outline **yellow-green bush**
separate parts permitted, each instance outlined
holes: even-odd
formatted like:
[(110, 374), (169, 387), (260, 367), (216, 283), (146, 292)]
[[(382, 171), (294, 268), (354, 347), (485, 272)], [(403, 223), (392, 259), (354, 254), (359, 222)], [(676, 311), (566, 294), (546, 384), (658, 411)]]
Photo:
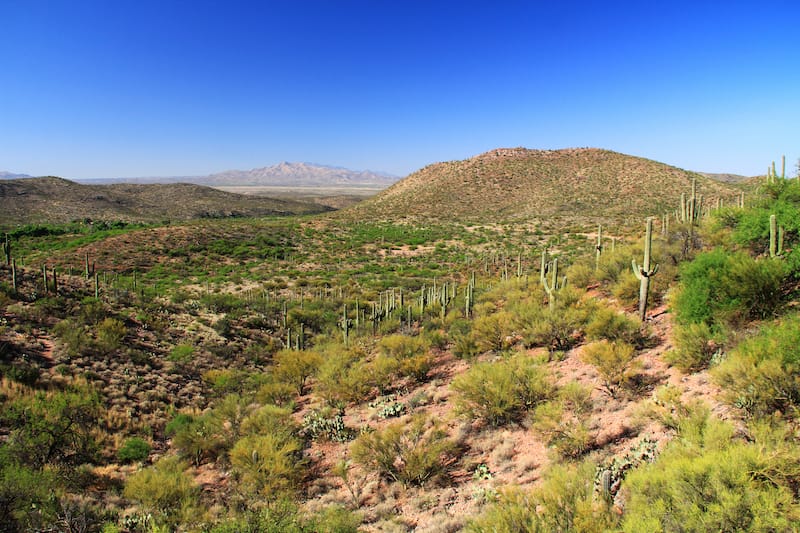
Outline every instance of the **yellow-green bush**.
[(786, 441), (786, 434), (778, 435), (774, 429), (763, 428), (751, 434), (752, 443), (736, 438), (734, 428), (729, 424), (712, 419), (707, 416), (692, 416), (681, 424), (678, 438), (672, 441), (660, 455), (656, 462), (632, 471), (622, 485), (626, 500), (623, 529), (630, 532), (653, 531), (697, 532), (718, 531), (793, 531), (800, 518), (800, 507), (792, 491), (800, 479), (800, 456), (797, 451), (797, 442)]
[(274, 405), (267, 404), (251, 412), (242, 420), (240, 433), (245, 436), (249, 435), (270, 434), (282, 436), (288, 438), (296, 433), (298, 427), (291, 415), (291, 410)]
[(296, 392), (296, 388), (289, 383), (284, 382), (275, 377), (271, 372), (266, 377), (265, 381), (256, 392), (255, 398), (258, 403), (265, 404), (273, 404), (277, 406), (285, 406), (290, 405), (295, 397)]
[(378, 366), (384, 368), (383, 372), (395, 373), (400, 377), (411, 377), (418, 381), (424, 381), (432, 365), (433, 359), (429, 352), (429, 344), (425, 339), (401, 334), (394, 334), (383, 337), (377, 344), (380, 351)]
[(710, 326), (705, 322), (682, 324), (676, 325), (673, 331), (674, 349), (665, 354), (665, 359), (671, 364), (686, 372), (692, 372), (707, 367), (717, 348), (713, 340), (714, 336)]
[(187, 465), (177, 457), (172, 456), (163, 458), (155, 464), (132, 475), (125, 483), (124, 494), (126, 498), (136, 501), (160, 523), (172, 528), (192, 517), (197, 509), (200, 489), (186, 472)]
[(291, 350), (286, 349), (278, 351), (274, 356), (273, 361), (276, 367), (274, 371), (275, 377), (280, 381), (292, 384), (296, 389), (299, 396), (304, 393), (307, 380), (315, 374), (322, 363), (322, 357), (318, 352), (310, 350)]
[(525, 412), (553, 395), (556, 389), (546, 368), (538, 361), (521, 353), (500, 361), (477, 363), (466, 372), (456, 377), (450, 387), (456, 394), (456, 410), (467, 417), (485, 419), (490, 425), (498, 426), (521, 418)]
[(557, 306), (554, 310), (543, 309), (539, 318), (530, 320), (522, 331), (523, 338), (526, 346), (542, 346), (547, 348), (551, 351), (561, 351), (566, 350), (573, 346), (579, 341), (581, 332), (586, 320), (585, 312), (574, 307), (563, 307)]
[(437, 475), (444, 473), (446, 464), (455, 450), (455, 444), (447, 438), (447, 434), (435, 424), (427, 420), (422, 414), (406, 422), (402, 421), (392, 424), (381, 430), (362, 434), (350, 445), (353, 459), (365, 467), (391, 480), (401, 482), (406, 485), (423, 485)]
[(610, 288), (612, 295), (623, 305), (627, 307), (633, 306), (638, 302), (640, 283), (629, 266), (628, 270), (621, 273), (614, 284)]
[(315, 393), (331, 404), (356, 402), (364, 400), (372, 388), (373, 384), (369, 378), (369, 370), (364, 362), (365, 356), (359, 349), (355, 348), (348, 349), (339, 345), (327, 345), (325, 350), (321, 350), (324, 360), (318, 371)]
[(591, 463), (585, 462), (579, 465), (557, 465), (550, 468), (545, 474), (544, 482), (538, 487), (530, 491), (512, 488), (501, 491), (498, 501), (490, 506), (480, 517), (470, 522), (465, 530), (471, 533), (522, 533), (533, 532), (540, 533), (577, 531), (587, 533), (613, 531), (618, 520), (606, 503), (594, 497), (594, 480), (595, 466)]
[(123, 339), (127, 332), (127, 329), (122, 321), (114, 318), (105, 318), (97, 327), (96, 335), (98, 348), (104, 352), (108, 353), (120, 347)]
[(595, 270), (594, 262), (583, 260), (570, 265), (566, 270), (566, 276), (569, 284), (576, 287), (585, 288), (597, 281), (597, 274)]
[(14, 532), (45, 530), (44, 525), (54, 523), (57, 515), (57, 499), (53, 497), (61, 492), (55, 473), (49, 470), (37, 470), (16, 461), (4, 446), (0, 446), (0, 515), (3, 521), (2, 525), (3, 531)]
[(631, 344), (638, 344), (641, 340), (641, 336), (640, 332), (641, 324), (639, 320), (624, 313), (619, 312), (609, 307), (599, 306), (591, 315), (588, 322), (585, 327), (585, 333), (588, 340), (601, 340), (605, 339), (611, 341), (621, 340)]
[(548, 401), (536, 407), (533, 416), (533, 429), (543, 437), (547, 445), (553, 449), (562, 457), (572, 459), (579, 457), (588, 451), (594, 442), (590, 434), (585, 420), (574, 414), (570, 416), (563, 402), (556, 401)]
[(800, 406), (800, 315), (791, 315), (770, 326), (763, 328), (759, 334), (742, 342), (731, 351), (723, 362), (712, 371), (713, 379), (721, 386), (725, 399), (735, 406), (741, 408), (748, 416), (762, 416), (778, 411), (794, 416)]
[(610, 342), (603, 340), (590, 343), (583, 347), (582, 356), (583, 361), (594, 366), (604, 381), (604, 385), (610, 394), (614, 396), (635, 370), (634, 362), (637, 355), (633, 346), (623, 341)]
[(505, 311), (498, 311), (498, 312), (478, 317), (473, 322), (471, 331), (471, 335), (478, 349), (482, 351), (500, 351), (509, 347), (512, 342), (514, 330), (515, 316), (509, 312)]
[(237, 441), (230, 453), (231, 463), (242, 485), (247, 492), (258, 495), (268, 500), (274, 500), (295, 491), (304, 474), (304, 463), (301, 456), (302, 446), (298, 439), (279, 434), (267, 434), (250, 435)]

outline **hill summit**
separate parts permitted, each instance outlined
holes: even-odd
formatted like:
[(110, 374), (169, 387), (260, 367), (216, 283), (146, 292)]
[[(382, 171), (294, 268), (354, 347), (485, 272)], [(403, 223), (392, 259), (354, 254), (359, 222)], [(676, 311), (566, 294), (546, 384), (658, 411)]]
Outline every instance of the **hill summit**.
[(717, 197), (732, 198), (737, 192), (728, 185), (716, 182), (701, 175), (651, 160), (597, 148), (575, 148), (556, 150), (537, 150), (522, 148), (499, 148), (465, 160), (432, 164), (410, 175), (375, 197), (352, 208), (360, 216), (386, 218), (409, 217), (440, 220), (468, 220), (473, 221), (508, 220), (565, 215), (589, 218), (652, 215), (674, 210), (678, 205), (681, 193), (690, 191), (692, 179), (697, 179), (698, 192), (714, 202)]

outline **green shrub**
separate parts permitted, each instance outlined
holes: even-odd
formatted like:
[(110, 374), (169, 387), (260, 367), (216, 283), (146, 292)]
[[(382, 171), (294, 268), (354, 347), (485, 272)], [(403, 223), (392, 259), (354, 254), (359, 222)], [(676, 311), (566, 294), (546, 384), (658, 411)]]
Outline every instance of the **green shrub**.
[(545, 440), (546, 444), (556, 451), (562, 458), (574, 459), (579, 457), (591, 449), (594, 441), (590, 434), (586, 422), (577, 416), (569, 416), (564, 404), (558, 401), (548, 401), (536, 407), (533, 417), (533, 427)]
[(310, 377), (314, 376), (318, 369), (322, 363), (322, 357), (318, 352), (309, 350), (285, 350), (278, 351), (274, 356), (273, 361), (276, 367), (274, 373), (276, 378), (281, 381), (292, 384), (296, 389), (298, 395), (303, 395), (307, 381)]
[(526, 346), (543, 346), (553, 352), (567, 350), (577, 343), (580, 338), (580, 332), (585, 323), (585, 313), (581, 310), (572, 307), (562, 308), (558, 307), (553, 310), (547, 309), (542, 311), (540, 318), (530, 321), (522, 332)]
[(690, 405), (685, 404), (681, 399), (682, 393), (681, 389), (673, 385), (668, 384), (660, 387), (654, 391), (651, 399), (643, 407), (643, 414), (659, 422), (669, 429), (677, 429), (688, 418), (697, 412), (703, 411), (704, 408), (698, 404)]
[(779, 260), (755, 260), (743, 252), (731, 253), (723, 249), (716, 249), (710, 252), (700, 254), (692, 261), (683, 265), (680, 270), (681, 280), (679, 288), (671, 302), (679, 322), (684, 324), (703, 322), (711, 326), (728, 323), (736, 324), (744, 320), (763, 319), (773, 315), (782, 303), (782, 284), (786, 276), (785, 265)]
[(603, 251), (600, 260), (599, 269), (597, 273), (598, 278), (602, 281), (613, 283), (617, 282), (620, 276), (631, 272), (631, 258), (641, 256), (641, 250), (636, 250), (630, 246), (620, 246), (615, 247), (613, 252), (608, 248)]
[(91, 348), (92, 342), (83, 325), (78, 323), (73, 319), (67, 319), (59, 322), (55, 325), (53, 331), (63, 345), (68, 356), (73, 357), (77, 357), (82, 355)]
[[(16, 362), (13, 364), (0, 363), (0, 375), (5, 376), (10, 379), (19, 383), (30, 386), (34, 386), (39, 379), (41, 372), (39, 367), (26, 362)], [(2, 349), (0, 349), (0, 356), (2, 356)]]
[(455, 444), (447, 438), (446, 433), (435, 424), (430, 423), (422, 415), (412, 418), (408, 423), (400, 422), (392, 424), (381, 430), (363, 434), (350, 445), (353, 459), (365, 467), (391, 480), (401, 482), (406, 485), (423, 485), (435, 476), (444, 473), (449, 459), (455, 451)]
[(122, 321), (114, 318), (105, 318), (97, 327), (97, 343), (99, 348), (106, 353), (112, 352), (120, 347), (123, 339), (127, 332), (127, 329)]
[(235, 471), (248, 492), (258, 495), (268, 500), (274, 500), (293, 493), (297, 488), (304, 474), (304, 462), (301, 456), (302, 444), (296, 439), (268, 433), (259, 435), (250, 435), (237, 441), (230, 453), (230, 459)]
[(466, 359), (471, 360), (481, 353), (477, 344), (471, 335), (456, 336), (453, 341), (453, 345), (452, 349), (453, 355), (460, 359)]
[(518, 354), (509, 358), (494, 362), (484, 362), (476, 364), (466, 372), (456, 377), (450, 387), (456, 394), (456, 411), (469, 417), (485, 419), (490, 425), (497, 426), (520, 419), (526, 411), (552, 396), (556, 391), (547, 370), (541, 363), (523, 354)]
[(139, 437), (133, 437), (126, 440), (117, 452), (117, 457), (120, 462), (125, 463), (144, 461), (150, 453), (151, 447), (147, 441)]
[(591, 264), (587, 261), (579, 261), (569, 266), (566, 270), (566, 275), (569, 282), (573, 287), (586, 288), (597, 280), (594, 264)]
[(583, 361), (594, 366), (604, 381), (604, 385), (609, 393), (614, 396), (635, 370), (634, 362), (637, 355), (633, 346), (622, 341), (612, 342), (602, 340), (583, 346), (582, 357)]
[(108, 316), (108, 312), (103, 302), (89, 296), (82, 301), (79, 311), (79, 319), (82, 324), (92, 325), (97, 324)]
[(242, 394), (255, 389), (268, 380), (261, 374), (252, 374), (239, 369), (229, 368), (221, 369), (215, 368), (203, 372), (202, 378), (213, 390), (217, 395)]
[(257, 409), (248, 414), (242, 421), (240, 430), (242, 435), (249, 435), (270, 434), (283, 437), (287, 439), (297, 434), (298, 427), (294, 420), (290, 409), (280, 407), (268, 404)]
[(3, 522), (0, 527), (4, 531), (15, 532), (45, 530), (44, 526), (52, 523), (56, 516), (56, 507), (57, 499), (53, 496), (60, 492), (55, 476), (52, 471), (44, 470), (40, 471), (19, 463), (15, 460), (6, 447), (0, 445), (0, 516)]
[(399, 377), (411, 377), (417, 381), (424, 381), (432, 365), (433, 360), (428, 350), (430, 346), (424, 338), (398, 334), (394, 334), (383, 337), (378, 344), (380, 352), (379, 358), (386, 359), (382, 364), (386, 370), (392, 367)]
[(482, 515), (468, 524), (465, 530), (471, 533), (490, 533), (563, 532), (577, 531), (589, 533), (614, 530), (617, 520), (615, 515), (605, 503), (594, 498), (594, 486), (593, 479), (595, 468), (593, 464), (586, 462), (579, 465), (556, 465), (546, 471), (544, 482), (533, 490), (507, 489), (500, 493), (498, 501), (490, 506)]
[(170, 437), (174, 435), (183, 428), (189, 425), (194, 419), (190, 414), (180, 413), (176, 414), (172, 420), (166, 424), (165, 429), (165, 435)]
[(609, 307), (600, 307), (592, 313), (588, 322), (585, 327), (585, 331), (587, 339), (592, 340), (601, 340), (605, 339), (611, 341), (621, 340), (634, 345), (641, 343), (641, 336), (640, 332), (641, 324), (638, 319), (631, 317), (624, 313), (620, 313)]
[(471, 334), (478, 349), (484, 352), (489, 351), (501, 351), (509, 347), (513, 342), (514, 326), (514, 315), (506, 311), (500, 311), (495, 313), (479, 317), (474, 320), (471, 331)]
[(224, 522), (216, 525), (210, 529), (210, 533), (356, 533), (362, 521), (357, 514), (337, 505), (330, 506), (316, 513), (306, 516), (300, 514), (295, 503), (285, 498), (270, 503), (266, 507), (256, 510), (250, 510), (242, 516)]
[(0, 416), (11, 430), (8, 441), (8, 451), (22, 463), (38, 468), (48, 465), (64, 465), (75, 466), (90, 461), (94, 458), (98, 448), (94, 433), (100, 413), (98, 395), (85, 391), (66, 391), (51, 393), (37, 392), (34, 396), (20, 398), (7, 405), (5, 411)]
[(292, 384), (281, 381), (274, 376), (274, 374), (269, 373), (265, 375), (265, 382), (261, 384), (255, 395), (256, 401), (262, 404), (273, 404), (279, 406), (287, 406), (291, 404), (295, 397), (296, 389)]
[(713, 341), (714, 336), (709, 325), (704, 322), (675, 325), (673, 337), (675, 348), (665, 355), (665, 360), (685, 372), (693, 372), (707, 367), (717, 349), (716, 345)]
[(128, 478), (125, 484), (124, 493), (126, 498), (139, 502), (145, 510), (153, 515), (158, 522), (172, 528), (192, 517), (196, 511), (200, 491), (186, 471), (187, 464), (173, 456), (163, 458), (152, 466), (139, 471)]
[(339, 505), (332, 505), (317, 513), (309, 517), (304, 521), (303, 528), (309, 533), (356, 533), (360, 530), (361, 520), (359, 515)]
[(318, 372), (315, 392), (330, 404), (363, 401), (372, 388), (373, 383), (368, 378), (368, 370), (363, 361), (363, 354), (356, 350), (333, 345), (323, 352), (324, 360)]
[(302, 526), (296, 504), (290, 498), (281, 498), (258, 510), (250, 510), (242, 516), (231, 519), (216, 525), (211, 529), (209, 533), (306, 533)]
[(762, 416), (777, 411), (793, 416), (800, 405), (800, 331), (800, 316), (792, 315), (771, 326), (766, 327), (757, 335), (740, 343), (719, 366), (713, 369), (712, 376), (722, 389), (725, 399), (751, 416)]
[(180, 344), (175, 346), (174, 346), (167, 357), (168, 360), (177, 363), (184, 364), (189, 362), (195, 354), (195, 347), (187, 344)]
[[(638, 303), (640, 286), (640, 282), (628, 265), (628, 269), (620, 274), (614, 284), (610, 286), (611, 293), (623, 306), (632, 307)], [(655, 294), (651, 294), (651, 298), (655, 298)]]
[(220, 425), (220, 420), (216, 419), (207, 412), (188, 423), (177, 428), (173, 438), (173, 444), (179, 451), (181, 456), (191, 460), (194, 464), (199, 466), (203, 461), (218, 458), (225, 450), (226, 444)]
[(711, 531), (792, 531), (800, 518), (800, 508), (792, 492), (799, 478), (797, 445), (775, 437), (774, 430), (754, 436), (754, 443), (734, 438), (734, 429), (728, 424), (710, 418), (706, 416), (692, 417), (681, 425), (679, 437), (666, 446), (656, 462), (632, 471), (622, 485), (627, 501), (622, 529), (629, 532), (652, 531), (700, 532)]

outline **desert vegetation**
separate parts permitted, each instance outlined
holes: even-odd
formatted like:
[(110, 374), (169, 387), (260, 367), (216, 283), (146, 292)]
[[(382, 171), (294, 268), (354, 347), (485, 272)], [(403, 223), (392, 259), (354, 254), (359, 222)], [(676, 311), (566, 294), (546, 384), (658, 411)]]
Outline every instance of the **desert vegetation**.
[[(652, 177), (683, 180), (672, 204), (636, 196), (637, 214), (628, 220), (614, 207), (598, 229), (596, 217), (538, 216), (502, 211), (493, 219), (393, 216), (398, 196), (409, 205), (428, 198), (400, 195), (402, 187), (334, 215), (203, 220), (169, 224), (79, 223), (8, 226), (0, 272), (0, 514), (4, 531), (509, 531), (791, 531), (800, 517), (797, 444), (798, 374), (798, 180), (769, 176), (749, 185), (745, 196), (716, 184), (701, 186), (721, 200), (701, 199), (693, 179), (663, 166)], [(506, 175), (568, 175), (557, 154), (525, 167), (527, 154), (500, 154), (466, 163)], [(599, 155), (612, 162), (575, 182), (610, 176), (618, 164), (615, 154), (579, 152), (577, 165)], [(649, 173), (653, 162), (638, 162)]]

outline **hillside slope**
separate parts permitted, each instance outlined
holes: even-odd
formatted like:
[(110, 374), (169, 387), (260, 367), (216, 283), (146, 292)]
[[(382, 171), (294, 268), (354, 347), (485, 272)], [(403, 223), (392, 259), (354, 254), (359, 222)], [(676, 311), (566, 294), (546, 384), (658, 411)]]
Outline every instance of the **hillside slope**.
[(67, 222), (80, 219), (115, 220), (134, 222), (156, 222), (168, 219), (177, 220), (285, 214), (301, 214), (327, 211), (325, 207), (308, 203), (234, 194), (192, 184), (134, 185), (128, 184), (106, 185), (86, 185), (55, 177), (0, 181), (0, 224), (17, 224), (47, 222)]
[(511, 220), (562, 215), (569, 216), (600, 217), (656, 214), (677, 209), (681, 192), (689, 192), (692, 179), (697, 178), (698, 193), (715, 202), (717, 197), (732, 198), (737, 194), (734, 188), (694, 173), (649, 160), (600, 149), (537, 150), (516, 148), (494, 150), (466, 160), (432, 164), (412, 174), (377, 196), (353, 208), (352, 214), (360, 217), (377, 218), (411, 217), (440, 220), (454, 219), (479, 221), (487, 218)]

